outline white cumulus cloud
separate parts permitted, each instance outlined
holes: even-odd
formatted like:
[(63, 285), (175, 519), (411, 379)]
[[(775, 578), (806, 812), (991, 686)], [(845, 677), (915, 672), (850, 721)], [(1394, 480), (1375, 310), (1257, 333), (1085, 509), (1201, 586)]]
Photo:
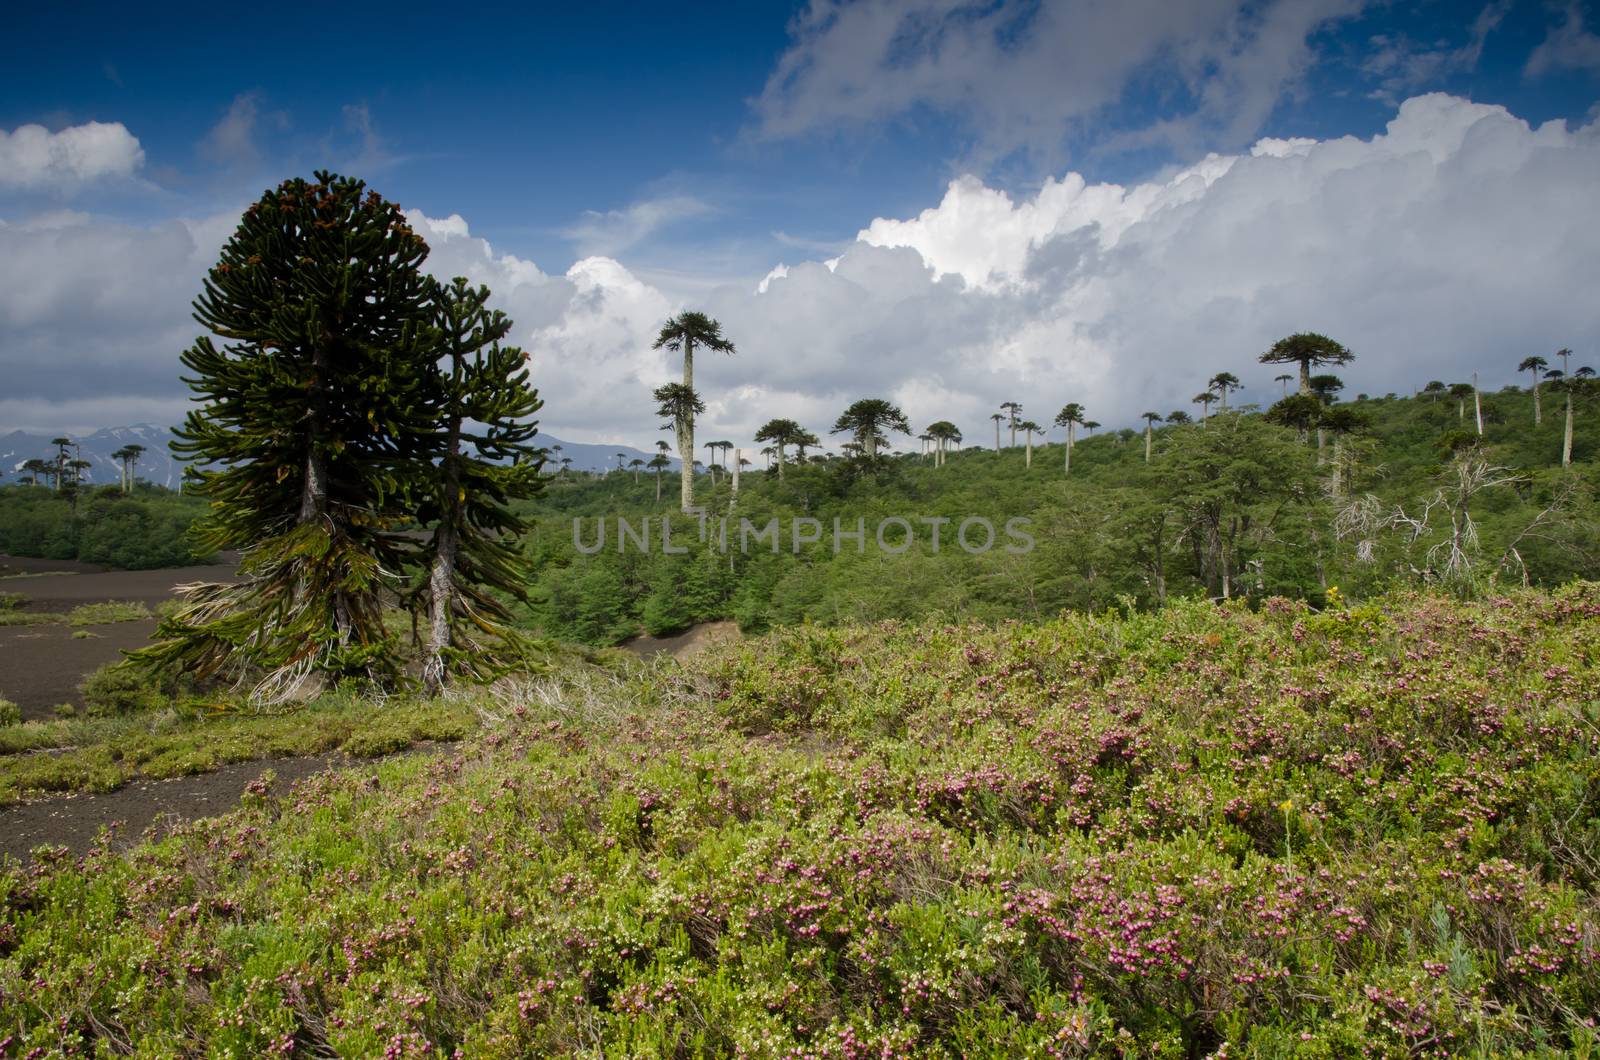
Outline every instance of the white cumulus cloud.
[[(531, 352), (545, 430), (578, 441), (621, 441), (647, 448), (659, 435), (650, 390), (677, 374), (676, 358), (650, 347), (663, 320), (685, 307), (718, 317), (739, 352), (699, 357), (695, 377), (709, 408), (698, 433), (747, 446), (765, 418), (789, 415), (821, 434), (856, 397), (883, 396), (900, 402), (916, 427), (948, 417), (974, 442), (993, 441), (989, 416), (1001, 401), (1018, 400), (1039, 423), (1073, 400), (1106, 426), (1136, 426), (1139, 412), (1179, 409), (1219, 370), (1242, 377), (1245, 401), (1271, 401), (1276, 370), (1255, 360), (1272, 341), (1293, 331), (1322, 330), (1349, 345), (1358, 359), (1342, 371), (1350, 393), (1408, 392), (1431, 379), (1462, 380), (1478, 370), (1489, 387), (1515, 381), (1518, 360), (1567, 345), (1600, 368), (1600, 307), (1589, 290), (1600, 271), (1599, 124), (1530, 126), (1502, 108), (1434, 94), (1406, 100), (1383, 132), (1370, 138), (1266, 140), (1136, 185), (1092, 184), (1070, 171), (1024, 194), (967, 177), (952, 182), (940, 201), (911, 217), (868, 220), (857, 239), (828, 260), (797, 261), (723, 285), (685, 284), (630, 268), (625, 259), (591, 254), (559, 272), (493, 248), (459, 215), (410, 218), (431, 245), (430, 270), (487, 284), (517, 325), (512, 338)], [(51, 402), (50, 408), (100, 409), (110, 425), (148, 417), (140, 405), (113, 419), (116, 399), (181, 397), (176, 356), (195, 336), (186, 306), (237, 216), (140, 228), (62, 214), (0, 227), (0, 364), (15, 401)]]
[(108, 178), (130, 176), (143, 165), (144, 154), (139, 142), (121, 123), (89, 122), (53, 132), (38, 124), (24, 124), (13, 131), (0, 130), (0, 187), (27, 189), (68, 189), (81, 183)]

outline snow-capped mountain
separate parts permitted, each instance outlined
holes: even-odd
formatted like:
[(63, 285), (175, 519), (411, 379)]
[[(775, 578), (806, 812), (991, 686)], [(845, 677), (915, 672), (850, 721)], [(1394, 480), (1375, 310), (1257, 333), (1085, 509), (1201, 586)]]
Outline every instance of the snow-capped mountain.
[[(75, 448), (72, 453), (91, 464), (84, 474), (87, 480), (96, 484), (117, 483), (120, 476), (120, 462), (110, 455), (131, 443), (145, 446), (137, 466), (138, 478), (170, 488), (177, 488), (183, 466), (174, 459), (168, 446), (172, 438), (172, 429), (142, 423), (134, 426), (102, 429), (86, 435), (70, 436)], [(618, 466), (617, 453), (623, 454), (623, 465), (634, 459), (647, 460), (655, 455), (624, 445), (569, 442), (540, 432), (533, 442), (548, 449), (561, 448), (549, 456), (548, 470), (559, 468), (561, 458), (570, 458), (572, 470), (593, 471), (613, 470)], [(0, 435), (0, 482), (16, 481), (22, 464), (29, 459), (54, 460), (57, 450), (50, 436), (14, 431)]]

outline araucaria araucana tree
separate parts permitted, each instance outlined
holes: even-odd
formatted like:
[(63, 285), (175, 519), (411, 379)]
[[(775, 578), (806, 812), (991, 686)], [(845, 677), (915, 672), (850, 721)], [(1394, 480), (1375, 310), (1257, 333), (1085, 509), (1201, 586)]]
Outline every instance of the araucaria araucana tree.
[(176, 455), (195, 463), (188, 474), (212, 505), (196, 530), (199, 550), (242, 549), (241, 582), (192, 586), (181, 609), (160, 626), (161, 642), (135, 655), (139, 661), (240, 678), (257, 674), (256, 697), (279, 700), (310, 692), (313, 681), (359, 677), (385, 686), (401, 678), (400, 652), (381, 619), (384, 596), (402, 590), (409, 547), (401, 532), (435, 370), (430, 305), (432, 283), (419, 267), (429, 250), (398, 208), (354, 180), (319, 171), (314, 181), (288, 180), (247, 209), (194, 304), (196, 321), (228, 342), (220, 349), (205, 335), (180, 357), (202, 406), (189, 413), (172, 446)]
[(838, 417), (831, 433), (850, 432), (861, 449), (864, 456), (869, 462), (876, 460), (878, 445), (883, 432), (890, 430), (909, 434), (911, 429), (903, 413), (898, 407), (883, 399), (871, 398), (856, 401)]
[(753, 437), (756, 442), (770, 442), (775, 453), (778, 477), (783, 479), (785, 464), (785, 447), (794, 444), (805, 433), (803, 429), (796, 421), (786, 418), (775, 418), (770, 420), (759, 429)]
[(1297, 364), (1299, 369), (1299, 393), (1311, 393), (1310, 379), (1312, 367), (1345, 365), (1354, 359), (1354, 354), (1337, 341), (1318, 333), (1297, 333), (1279, 340), (1259, 358), (1260, 363), (1273, 364)]
[[(693, 394), (693, 355), (696, 346), (731, 355), (736, 352), (734, 343), (723, 336), (720, 323), (701, 312), (685, 311), (667, 321), (662, 327), (652, 348), (681, 352), (683, 369), (682, 386), (688, 393)], [(684, 404), (688, 416), (674, 417), (676, 440), (682, 467), (680, 508), (686, 512), (694, 507), (693, 481), (695, 413), (704, 412), (703, 405), (697, 408)], [(661, 400), (658, 389), (657, 400)]]
[(524, 598), (533, 575), (517, 543), (528, 524), (509, 507), (509, 501), (530, 499), (542, 489), (543, 451), (531, 443), (538, 430), (532, 417), (543, 404), (529, 384), (524, 351), (502, 343), (513, 325), (503, 312), (487, 308), (490, 290), (457, 277), (449, 286), (436, 285), (433, 318), (441, 354), (428, 412), (433, 429), (424, 435), (419, 470), (427, 474), (417, 491), (419, 520), (434, 527), (420, 558), (428, 574), (418, 589), (429, 618), (422, 672), (424, 689), (436, 694), (453, 674), (486, 681), (507, 671), (524, 651), (523, 638), (511, 627), (512, 614), (497, 593)]
[[(521, 528), (505, 502), (536, 490), (539, 456), (530, 444), (538, 398), (527, 387), (521, 352), (497, 345), (510, 324), (482, 307), (487, 291), (441, 286), (420, 270), (429, 249), (398, 208), (355, 180), (320, 171), (313, 181), (288, 180), (247, 209), (195, 303), (195, 319), (226, 344), (203, 335), (181, 358), (202, 407), (190, 412), (172, 447), (211, 508), (196, 530), (200, 550), (241, 550), (240, 582), (187, 586), (181, 608), (158, 629), (158, 643), (134, 655), (134, 662), (254, 683), (254, 698), (272, 701), (309, 695), (325, 684), (355, 679), (384, 688), (406, 683), (403, 652), (382, 619), (387, 601), (430, 608), (429, 657), (434, 687), (449, 671), (477, 676), (499, 665), (510, 642), (493, 590), (517, 592), (521, 576), (507, 536)], [(404, 532), (416, 520), (434, 531), (426, 539)]]

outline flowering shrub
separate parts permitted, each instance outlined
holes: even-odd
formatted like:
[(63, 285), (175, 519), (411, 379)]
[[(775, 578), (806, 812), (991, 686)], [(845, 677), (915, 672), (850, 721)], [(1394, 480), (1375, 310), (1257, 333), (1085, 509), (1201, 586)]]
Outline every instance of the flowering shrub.
[(621, 679), (607, 690), (575, 674), (484, 701), (498, 721), (457, 749), (309, 779), (284, 796), (254, 791), (237, 810), (120, 857), (99, 848), (78, 859), (50, 852), (0, 873), (0, 1046), (7, 1056), (157, 1055), (470, 1057), (723, 1055), (756, 1057), (1593, 1054), (1600, 998), (1600, 586), (1469, 603), (1412, 595), (1317, 612), (1280, 600), (1256, 610), (1194, 603), (1155, 615), (1073, 616), (1037, 625), (798, 628)]

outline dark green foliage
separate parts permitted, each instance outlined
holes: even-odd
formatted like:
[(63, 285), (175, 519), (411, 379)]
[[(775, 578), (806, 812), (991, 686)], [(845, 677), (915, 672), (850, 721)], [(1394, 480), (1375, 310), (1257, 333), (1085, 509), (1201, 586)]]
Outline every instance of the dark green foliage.
[[(789, 462), (784, 473), (747, 473), (732, 515), (726, 553), (687, 529), (674, 531), (674, 543), (714, 556), (724, 574), (698, 589), (692, 606), (671, 598), (668, 559), (658, 553), (617, 555), (614, 531), (602, 555), (581, 556), (572, 548), (572, 516), (585, 516), (584, 537), (593, 542), (595, 517), (661, 515), (653, 483), (622, 476), (551, 483), (529, 542), (538, 576), (525, 621), (553, 636), (610, 644), (645, 629), (676, 629), (692, 619), (735, 618), (745, 630), (941, 613), (987, 621), (1132, 605), (1143, 608), (1198, 595), (1221, 596), (1225, 561), (1229, 594), (1257, 601), (1274, 594), (1316, 601), (1331, 584), (1354, 596), (1439, 580), (1428, 552), (1449, 538), (1451, 504), (1436, 503), (1441, 489), (1452, 497), (1458, 471), (1438, 439), (1461, 428), (1453, 401), (1381, 399), (1325, 405), (1314, 396), (1291, 395), (1285, 406), (1305, 409), (1305, 435), (1255, 414), (1215, 414), (1206, 426), (1181, 423), (1156, 428), (1148, 466), (1142, 434), (1101, 433), (1076, 441), (1070, 478), (1063, 480), (1061, 443), (1037, 446), (1031, 471), (1019, 451), (952, 450), (942, 468), (919, 456), (882, 459), (876, 478), (859, 475), (856, 461)], [(1487, 426), (1485, 457), (1516, 472), (1503, 483), (1478, 492), (1467, 507), (1477, 534), (1472, 581), (1451, 584), (1462, 593), (1528, 581), (1546, 585), (1600, 574), (1600, 512), (1595, 504), (1594, 455), (1600, 448), (1600, 417), (1581, 405), (1575, 418), (1574, 469), (1561, 471), (1562, 417), (1553, 414), (1548, 390), (1544, 427), (1532, 429), (1532, 393), (1495, 393), (1506, 422)], [(937, 554), (920, 522), (916, 544), (905, 556), (878, 556), (870, 528), (891, 515), (938, 517), (1030, 518), (1036, 547), (1026, 555), (968, 554), (952, 544), (953, 527), (947, 525)], [(738, 518), (759, 526), (806, 516), (869, 526), (866, 555), (848, 541), (836, 556), (825, 539), (793, 555), (786, 537), (776, 555), (764, 543), (739, 550)], [(702, 476), (697, 487), (711, 512), (726, 512), (729, 492)], [(1417, 531), (1394, 517), (1419, 518), (1432, 502), (1425, 529)], [(701, 569), (683, 558), (671, 559), (674, 572)], [(1320, 455), (1314, 435), (1319, 426), (1329, 436)]]
[(206, 509), (201, 499), (142, 484), (123, 497), (116, 486), (79, 488), (75, 508), (69, 497), (37, 486), (0, 486), (0, 552), (14, 555), (91, 562), (124, 569), (146, 569), (187, 565), (207, 558), (205, 551), (197, 552), (188, 530)]
[(418, 269), (428, 249), (397, 207), (356, 181), (321, 172), (314, 183), (290, 179), (248, 208), (195, 302), (195, 320), (230, 343), (221, 349), (205, 336), (181, 356), (202, 406), (189, 414), (172, 449), (197, 464), (195, 491), (213, 503), (197, 534), (206, 548), (245, 550), (241, 585), (204, 587), (161, 630), (164, 642), (139, 654), (140, 661), (239, 677), (255, 669), (266, 675), (257, 692), (269, 697), (297, 694), (312, 675), (393, 683), (400, 675), (396, 652), (382, 621), (383, 595), (398, 590), (408, 551), (402, 536), (435, 369), (430, 318), (431, 281)]
[(440, 371), (428, 412), (435, 427), (420, 438), (421, 459), (431, 471), (427, 485), (419, 491), (418, 520), (435, 528), (417, 560), (428, 574), (417, 590), (431, 620), (423, 682), (435, 692), (449, 673), (485, 680), (504, 672), (526, 649), (510, 625), (511, 613), (500, 595), (523, 596), (531, 576), (518, 541), (528, 526), (508, 505), (534, 497), (541, 488), (542, 453), (529, 443), (538, 430), (532, 417), (543, 404), (529, 386), (523, 350), (501, 344), (513, 325), (503, 313), (485, 308), (490, 291), (457, 277), (448, 288), (440, 287), (434, 295), (435, 321), (447, 363)]
[(1308, 332), (1294, 334), (1279, 340), (1265, 353), (1259, 357), (1259, 362), (1267, 364), (1297, 364), (1299, 368), (1299, 389), (1301, 393), (1311, 392), (1311, 368), (1317, 366), (1348, 364), (1354, 359), (1354, 354), (1337, 341), (1318, 333)]

